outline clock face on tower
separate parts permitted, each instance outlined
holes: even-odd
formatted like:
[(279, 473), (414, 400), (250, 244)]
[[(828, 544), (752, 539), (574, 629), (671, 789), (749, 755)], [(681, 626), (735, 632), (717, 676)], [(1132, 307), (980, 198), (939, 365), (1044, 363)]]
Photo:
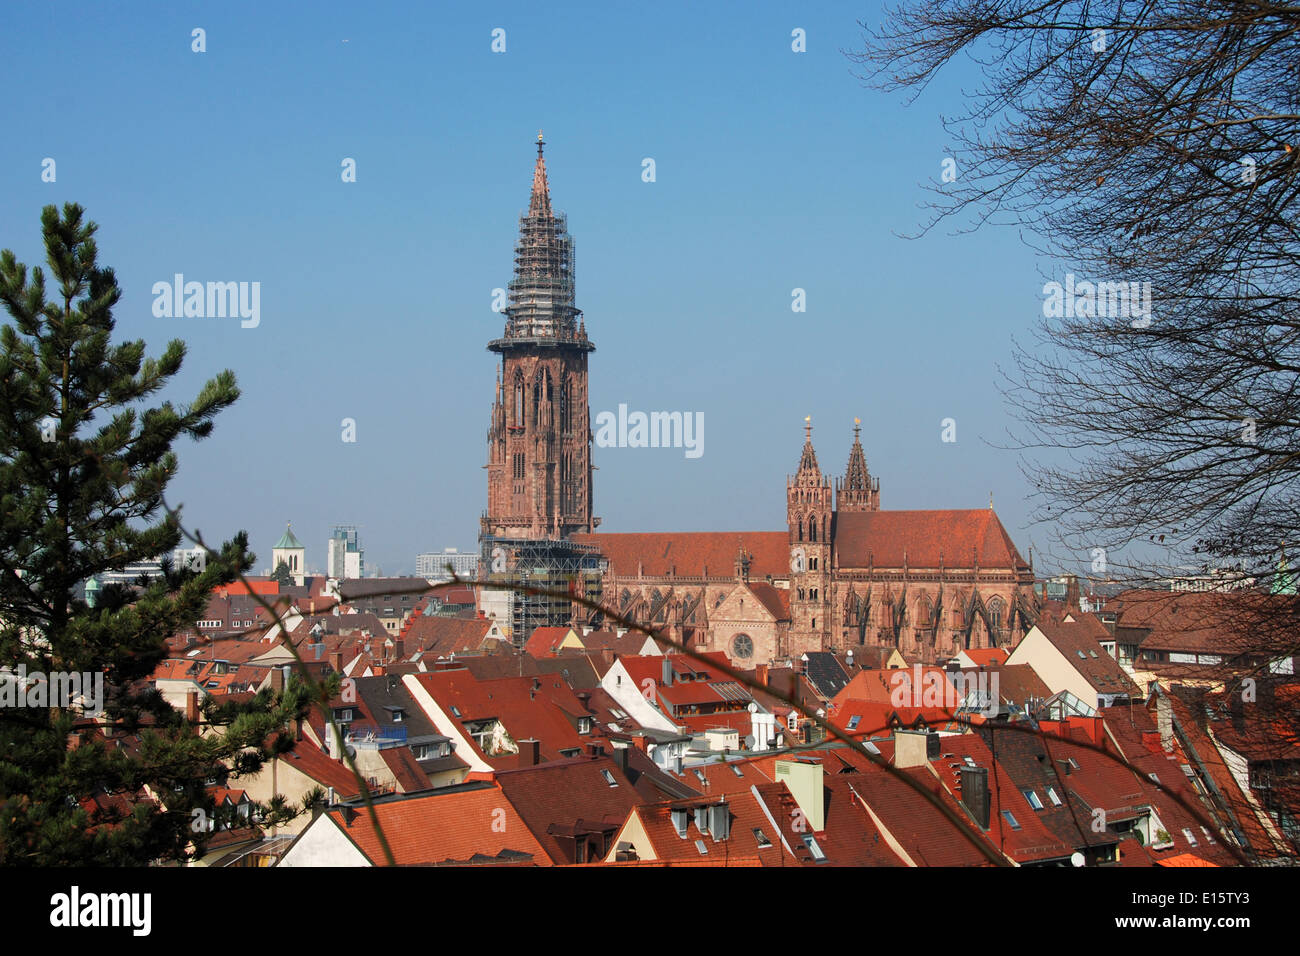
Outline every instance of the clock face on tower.
[(792, 573), (796, 574), (800, 574), (804, 573), (807, 567), (806, 554), (803, 546), (796, 546), (791, 550), (790, 568)]

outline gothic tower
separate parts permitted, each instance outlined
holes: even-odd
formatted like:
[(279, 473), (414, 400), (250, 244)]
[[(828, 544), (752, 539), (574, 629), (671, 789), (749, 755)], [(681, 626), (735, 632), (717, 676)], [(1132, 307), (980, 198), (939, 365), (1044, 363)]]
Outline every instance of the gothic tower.
[(482, 534), (515, 539), (552, 539), (592, 531), (591, 436), (587, 376), (588, 353), (596, 348), (587, 338), (581, 311), (575, 307), (574, 247), (564, 214), (552, 211), (543, 149), (544, 142), (539, 131), (529, 210), (520, 220), (520, 236), (516, 245), (514, 277), (509, 284), (504, 335), (487, 346), (501, 357), (488, 437), (488, 506), (481, 523)]
[(860, 420), (855, 418), (854, 437), (844, 479), (836, 481), (836, 511), (841, 512), (859, 512), (879, 510), (879, 479), (871, 479), (860, 441)]
[(805, 419), (805, 441), (797, 474), (787, 482), (787, 510), (790, 552), (790, 598), (791, 616), (789, 652), (793, 657), (810, 650), (822, 650), (830, 628), (831, 578), (832, 493), (830, 480), (820, 472), (812, 442), (810, 419)]

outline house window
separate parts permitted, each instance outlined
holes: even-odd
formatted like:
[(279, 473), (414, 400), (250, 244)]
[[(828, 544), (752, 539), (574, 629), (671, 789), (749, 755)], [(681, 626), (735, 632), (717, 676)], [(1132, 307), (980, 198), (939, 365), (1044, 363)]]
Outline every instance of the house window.
[(851, 717), (847, 725), (847, 729), (851, 731), (856, 730), (861, 718), (860, 715), (856, 715)]
[(755, 828), (753, 831), (757, 845), (759, 849), (769, 848), (773, 845), (760, 828)]
[(1048, 786), (1046, 792), (1051, 803), (1055, 806), (1061, 806), (1063, 803), (1052, 787)]
[(1016, 819), (1011, 811), (1003, 810), (1001, 814), (1008, 824), (1013, 830), (1017, 830), (1021, 829), (1021, 826)]
[(1021, 792), (1034, 810), (1043, 810), (1043, 805), (1040, 799), (1032, 789), (1026, 789)]
[(585, 735), (590, 733), (592, 728), (592, 719), (587, 717), (581, 717), (578, 722), (578, 732)]
[(1189, 845), (1194, 847), (1198, 845), (1196, 838), (1192, 831), (1188, 828), (1183, 828), (1182, 830), (1183, 834)]

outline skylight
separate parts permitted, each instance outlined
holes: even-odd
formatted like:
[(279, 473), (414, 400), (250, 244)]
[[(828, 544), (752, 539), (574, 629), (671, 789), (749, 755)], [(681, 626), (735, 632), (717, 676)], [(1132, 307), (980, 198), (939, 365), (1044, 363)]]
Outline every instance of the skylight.
[(1063, 803), (1052, 787), (1049, 786), (1045, 789), (1049, 799), (1054, 806), (1061, 806)]
[(760, 828), (755, 828), (753, 831), (757, 844), (758, 848), (769, 848), (773, 845)]
[(812, 834), (804, 834), (802, 838), (805, 845), (808, 849), (816, 862), (822, 862), (826, 860), (826, 857)]
[(1027, 801), (1034, 810), (1043, 810), (1043, 805), (1040, 799), (1033, 789), (1031, 789), (1021, 790)]
[(851, 717), (846, 728), (851, 731), (856, 729), (861, 719), (860, 715), (856, 715)]
[(708, 852), (707, 847), (702, 839), (697, 839), (694, 844), (701, 855), (707, 855)]
[(617, 787), (618, 785), (615, 780), (611, 771), (607, 770), (602, 770), (601, 772), (607, 784), (611, 787)]
[(739, 779), (744, 777), (743, 771), (739, 765), (732, 763), (731, 766), (732, 771)]
[(1021, 829), (1021, 826), (1016, 819), (1011, 811), (1007, 810), (1004, 810), (1000, 813), (1013, 830), (1017, 830)]

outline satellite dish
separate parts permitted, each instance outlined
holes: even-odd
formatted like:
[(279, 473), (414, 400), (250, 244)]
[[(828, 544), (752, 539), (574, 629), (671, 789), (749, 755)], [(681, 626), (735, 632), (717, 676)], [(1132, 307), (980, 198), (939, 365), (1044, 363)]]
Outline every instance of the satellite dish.
[(754, 750), (757, 741), (754, 735), (750, 734), (745, 737), (744, 743), (747, 750)]
[(1070, 860), (1073, 867), (1080, 868), (1085, 865), (1085, 858), (1083, 854), (1077, 851), (1072, 854)]
[(755, 702), (751, 701), (747, 707), (747, 710), (752, 714), (757, 712), (758, 706)]

